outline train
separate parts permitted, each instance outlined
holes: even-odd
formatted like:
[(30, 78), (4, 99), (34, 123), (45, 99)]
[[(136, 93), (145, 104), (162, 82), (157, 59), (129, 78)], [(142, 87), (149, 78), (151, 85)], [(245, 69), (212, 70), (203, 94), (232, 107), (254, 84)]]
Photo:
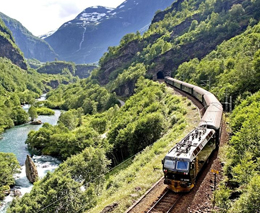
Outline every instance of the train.
[(198, 126), (190, 132), (168, 152), (162, 161), (164, 177), (164, 184), (167, 184), (170, 189), (175, 192), (189, 192), (195, 185), (197, 176), (202, 170), (204, 165), (209, 159), (214, 150), (218, 148), (220, 142), (222, 121), (223, 109), (222, 105), (213, 94), (200, 87), (169, 77), (165, 77), (165, 83), (181, 91), (186, 93), (195, 98), (202, 104), (204, 109), (205, 109)]

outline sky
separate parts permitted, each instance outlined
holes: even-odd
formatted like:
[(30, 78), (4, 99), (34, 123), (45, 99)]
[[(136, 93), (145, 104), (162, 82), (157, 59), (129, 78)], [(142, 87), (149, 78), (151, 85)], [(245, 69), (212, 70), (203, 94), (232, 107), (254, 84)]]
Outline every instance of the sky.
[(45, 34), (50, 31), (58, 29), (62, 24), (68, 21), (73, 19), (81, 12), (88, 7), (93, 6), (103, 6), (115, 8), (126, 0), (2, 0), (0, 8), (0, 11), (11, 18), (18, 20), (25, 27), (34, 35), (37, 36)]

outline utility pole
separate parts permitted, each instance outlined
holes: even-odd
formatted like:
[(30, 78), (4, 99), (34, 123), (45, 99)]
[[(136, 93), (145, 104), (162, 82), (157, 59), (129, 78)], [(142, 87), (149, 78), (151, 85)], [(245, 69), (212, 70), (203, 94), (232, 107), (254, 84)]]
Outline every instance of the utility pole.
[(226, 90), (225, 93), (225, 109), (226, 113), (228, 110), (228, 106), (229, 102), (228, 104), (228, 98)]
[(201, 80), (202, 84), (203, 85), (208, 86), (209, 89), (207, 90), (210, 90), (211, 84), (211, 77), (209, 77), (208, 80)]
[(232, 112), (232, 96), (230, 96), (230, 104), (229, 102), (230, 106), (230, 112)]

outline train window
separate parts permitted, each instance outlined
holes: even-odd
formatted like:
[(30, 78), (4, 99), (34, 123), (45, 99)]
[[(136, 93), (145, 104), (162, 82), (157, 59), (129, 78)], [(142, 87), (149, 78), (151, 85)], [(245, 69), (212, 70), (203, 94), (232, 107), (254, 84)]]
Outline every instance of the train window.
[(189, 163), (185, 161), (177, 161), (177, 168), (175, 169), (180, 170), (188, 170)]
[(165, 159), (164, 166), (164, 168), (172, 170), (176, 169), (175, 168), (175, 161), (167, 159)]

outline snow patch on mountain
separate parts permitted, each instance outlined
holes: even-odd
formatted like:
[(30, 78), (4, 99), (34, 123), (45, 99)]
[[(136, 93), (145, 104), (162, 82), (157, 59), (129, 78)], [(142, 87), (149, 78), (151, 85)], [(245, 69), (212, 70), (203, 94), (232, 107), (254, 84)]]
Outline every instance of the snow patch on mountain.
[[(76, 20), (83, 22), (87, 24), (99, 24), (103, 19), (108, 18), (112, 15), (115, 15), (111, 12), (115, 9), (114, 8), (108, 7), (97, 6), (93, 6), (87, 8), (76, 17)], [(76, 24), (80, 24), (78, 21)]]
[(102, 17), (106, 16), (106, 13), (100, 13), (94, 12), (92, 13), (85, 13), (81, 14), (81, 17), (79, 17), (79, 20), (89, 22), (96, 22), (102, 18)]
[(55, 33), (58, 29), (54, 29), (56, 30), (49, 31), (48, 33), (42, 35), (36, 36), (42, 39), (44, 39), (50, 36)]

